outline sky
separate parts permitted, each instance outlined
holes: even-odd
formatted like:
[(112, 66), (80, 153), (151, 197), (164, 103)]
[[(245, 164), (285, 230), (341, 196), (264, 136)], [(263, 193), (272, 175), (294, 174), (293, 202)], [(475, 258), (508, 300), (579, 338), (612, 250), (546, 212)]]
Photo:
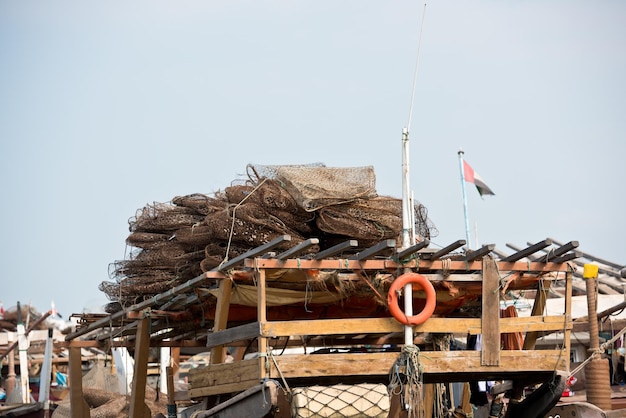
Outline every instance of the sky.
[(97, 285), (109, 279), (109, 264), (127, 257), (128, 220), (145, 205), (192, 193), (211, 194), (242, 178), (248, 164), (288, 164), (323, 163), (331, 167), (374, 166), (378, 194), (402, 197), (401, 131), (407, 126), (410, 136), (410, 185), (416, 199), (426, 206), (439, 233), (430, 246), (440, 248), (466, 236), (458, 150), (496, 195), (481, 198), (470, 183), (466, 189), (472, 247), (488, 243), (509, 254), (508, 243), (522, 247), (549, 237), (562, 242), (578, 240), (582, 251), (626, 265), (624, 212), (626, 173), (626, 1), (434, 1), (430, 2), (353, 0), (335, 1), (36, 1), (0, 1), (0, 165), (2, 205), (0, 263), (2, 270), (0, 298), (6, 308), (20, 302), (46, 312), (52, 300), (63, 316), (95, 310), (108, 301)]

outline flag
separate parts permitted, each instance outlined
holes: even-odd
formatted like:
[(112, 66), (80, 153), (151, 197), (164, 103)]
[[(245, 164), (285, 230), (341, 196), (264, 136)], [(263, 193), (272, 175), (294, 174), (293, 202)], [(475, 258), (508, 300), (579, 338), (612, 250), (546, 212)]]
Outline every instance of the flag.
[(464, 177), (465, 181), (472, 183), (475, 185), (481, 197), (484, 195), (495, 195), (495, 193), (490, 189), (479, 175), (473, 169), (466, 161), (463, 161), (463, 169)]

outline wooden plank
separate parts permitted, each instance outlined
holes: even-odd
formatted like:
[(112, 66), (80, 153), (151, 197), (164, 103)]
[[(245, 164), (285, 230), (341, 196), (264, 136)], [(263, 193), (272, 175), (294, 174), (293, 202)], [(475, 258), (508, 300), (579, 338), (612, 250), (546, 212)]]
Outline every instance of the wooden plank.
[[(564, 352), (559, 350), (502, 351), (500, 366), (481, 366), (481, 352), (470, 351), (422, 352), (420, 358), (426, 376), (431, 375), (443, 381), (457, 381), (458, 377), (469, 372), (476, 378), (483, 376), (505, 376), (512, 373), (524, 374), (565, 370), (566, 362)], [(269, 378), (282, 380), (281, 373), (286, 379), (301, 378), (335, 378), (339, 381), (345, 376), (360, 376), (366, 379), (370, 376), (386, 376), (400, 353), (394, 352), (379, 353), (313, 354), (275, 356), (276, 363), (269, 361)], [(213, 365), (200, 369), (191, 370), (189, 378), (190, 386), (189, 394), (190, 398), (241, 391), (258, 384), (261, 371), (260, 361), (265, 361), (259, 358), (224, 364)]]
[[(257, 258), (245, 260), (244, 266), (248, 268), (273, 269), (291, 268), (296, 269), (326, 269), (343, 271), (348, 270), (393, 270), (404, 267), (416, 269), (420, 272), (431, 270), (441, 270), (445, 267), (450, 271), (482, 271), (482, 261), (450, 261), (448, 266), (444, 266), (444, 261), (440, 260), (416, 260), (411, 260), (405, 263), (400, 263), (390, 259), (353, 260), (345, 259), (332, 259), (314, 260), (294, 259), (282, 260)], [(550, 262), (545, 263), (535, 262), (511, 262), (497, 261), (498, 267), (501, 273), (512, 271), (529, 272), (566, 272), (569, 268), (567, 264)]]
[(500, 278), (495, 261), (488, 257), (483, 257), (483, 276), (482, 299), (481, 324), (482, 333), (481, 366), (498, 366), (500, 363), (500, 347), (501, 343), (500, 322)]
[(231, 363), (213, 364), (206, 367), (190, 370), (188, 379), (191, 389), (195, 389), (208, 386), (219, 385), (255, 380), (257, 384), (260, 374), (259, 359), (249, 359)]
[(189, 389), (188, 394), (190, 399), (220, 394), (233, 393), (240, 392), (246, 390), (259, 384), (258, 378), (254, 380), (245, 381), (234, 383), (229, 383), (215, 386), (203, 387), (195, 389)]
[(357, 253), (349, 258), (351, 260), (358, 260), (362, 261), (375, 256), (396, 246), (396, 241), (392, 239), (388, 239)]
[(415, 253), (422, 249), (426, 247), (431, 243), (428, 239), (423, 239), (425, 240), (421, 242), (407, 248), (396, 253), (396, 258), (399, 260), (404, 260)]
[(231, 328), (220, 331), (215, 331), (207, 335), (206, 347), (210, 348), (221, 345), (225, 345), (236, 342), (255, 338), (261, 335), (259, 321)]
[[(567, 320), (571, 326), (572, 318), (572, 301), (573, 279), (573, 273), (570, 269), (566, 275), (565, 286), (565, 316)], [(564, 333), (564, 344), (563, 349), (567, 351), (564, 352), (570, 353), (571, 347), (571, 332), (567, 329)], [(567, 366), (566, 370), (570, 370), (570, 356), (568, 355), (564, 357), (566, 357), (566, 362)]]
[[(266, 269), (260, 269), (257, 274), (257, 318), (260, 324), (263, 324), (267, 322), (267, 308), (266, 285)], [(262, 357), (267, 355), (268, 344), (267, 338), (263, 336), (260, 336), (257, 341), (258, 347), (258, 351)], [(261, 370), (261, 379), (265, 379), (267, 376), (267, 370), (264, 366)]]
[(422, 255), (422, 257), (428, 260), (434, 260), (438, 259), (459, 248), (466, 244), (466, 240), (458, 240), (453, 243), (445, 247), (434, 253), (427, 253)]
[[(528, 351), (514, 350), (501, 351), (500, 366), (486, 366), (481, 364), (481, 353), (477, 351), (422, 352), (420, 358), (425, 374), (452, 374), (470, 371), (472, 373), (528, 373), (559, 370), (564, 370), (565, 362), (563, 352), (559, 350), (532, 350)], [(302, 355), (284, 355), (275, 357), (279, 369), (286, 378), (306, 377), (388, 375), (390, 369), (400, 353), (387, 353), (314, 354)], [(274, 364), (270, 362), (270, 378), (281, 378)]]
[[(221, 280), (218, 293), (214, 326), (214, 331), (219, 331), (224, 330), (227, 326), (228, 317), (230, 305), (230, 301), (232, 285), (232, 280)], [(226, 358), (225, 347), (222, 345), (212, 347), (210, 360), (212, 364), (222, 363)]]
[(135, 350), (134, 363), (134, 370), (132, 387), (132, 391), (130, 399), (129, 414), (130, 418), (151, 418), (151, 413), (145, 402), (145, 395), (147, 380), (147, 374), (149, 351), (150, 336), (149, 332), (150, 322), (150, 318), (145, 317), (138, 322)]
[[(535, 296), (535, 300), (532, 308), (531, 315), (535, 316), (542, 315), (545, 308), (546, 301), (549, 295), (549, 293), (551, 282), (546, 280), (541, 280), (538, 284), (539, 288), (538, 288)], [(524, 340), (523, 349), (526, 350), (534, 349), (538, 335), (538, 331), (530, 331), (527, 332)]]
[(479, 259), (487, 255), (495, 249), (495, 244), (487, 244), (489, 245), (485, 245), (479, 249), (474, 251), (469, 251), (464, 258), (467, 261), (474, 261)]
[(344, 251), (348, 249), (353, 248), (358, 246), (358, 240), (349, 240), (322, 251), (318, 253), (315, 257), (316, 260), (321, 260), (326, 258), (331, 257)]
[(509, 256), (501, 261), (509, 261), (514, 262), (526, 257), (528, 257), (536, 252), (541, 250), (551, 245), (552, 241), (550, 239), (546, 239), (539, 242), (515, 253)]
[(280, 260), (284, 260), (289, 258), (294, 257), (300, 254), (312, 246), (319, 243), (319, 238), (310, 238), (306, 240), (288, 250), (283, 252), (279, 254), (276, 258)]
[[(304, 335), (335, 335), (358, 334), (383, 334), (403, 332), (403, 325), (393, 318), (354, 318), (352, 319), (300, 320), (292, 321), (276, 321), (260, 324), (261, 335), (271, 338)], [(504, 333), (534, 331), (563, 331), (565, 323), (567, 330), (572, 328), (571, 321), (567, 324), (564, 316), (533, 316), (525, 317), (500, 318), (500, 331)], [(449, 333), (468, 333), (474, 335), (481, 333), (481, 318), (431, 318), (424, 323), (413, 328), (415, 333), (440, 333), (444, 330)]]

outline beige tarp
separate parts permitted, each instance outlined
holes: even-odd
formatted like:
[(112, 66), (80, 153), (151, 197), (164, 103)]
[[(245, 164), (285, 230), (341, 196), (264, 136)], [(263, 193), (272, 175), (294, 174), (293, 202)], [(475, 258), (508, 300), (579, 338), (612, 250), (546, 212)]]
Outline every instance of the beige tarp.
[[(267, 306), (278, 306), (287, 305), (305, 302), (309, 304), (320, 304), (337, 302), (343, 299), (341, 295), (332, 293), (328, 291), (301, 291), (286, 289), (268, 287), (266, 290), (266, 302)], [(233, 287), (229, 303), (247, 306), (257, 306), (257, 287), (255, 286), (237, 284)], [(219, 293), (218, 289), (211, 290), (205, 289), (204, 291), (217, 297)]]

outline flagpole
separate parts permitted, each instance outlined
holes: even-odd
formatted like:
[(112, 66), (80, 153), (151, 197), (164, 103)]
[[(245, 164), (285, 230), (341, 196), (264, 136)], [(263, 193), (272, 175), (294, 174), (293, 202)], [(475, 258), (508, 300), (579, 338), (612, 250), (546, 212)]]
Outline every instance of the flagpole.
[(467, 251), (471, 249), (470, 231), (469, 224), (468, 207), (466, 190), (465, 181), (464, 170), (463, 157), (464, 153), (461, 147), (458, 152), (459, 159), (459, 163), (461, 179), (462, 193), (464, 209), (465, 232), (466, 234), (466, 245)]

